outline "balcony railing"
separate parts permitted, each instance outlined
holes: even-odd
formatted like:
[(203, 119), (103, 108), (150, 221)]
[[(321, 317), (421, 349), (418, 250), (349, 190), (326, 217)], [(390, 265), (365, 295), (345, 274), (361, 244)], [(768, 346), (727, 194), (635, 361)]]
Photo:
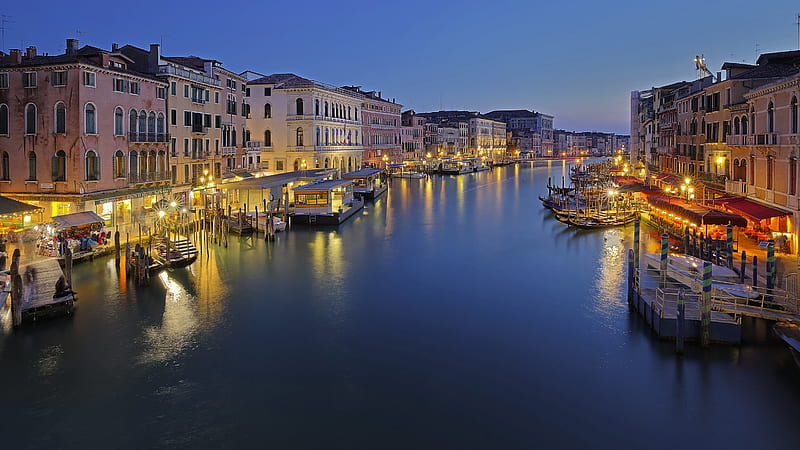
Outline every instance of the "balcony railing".
[(221, 86), (221, 81), (214, 78), (170, 65), (160, 65), (158, 68), (158, 74), (173, 75), (187, 79), (207, 84), (218, 87)]
[(725, 142), (729, 145), (773, 145), (790, 144), (797, 139), (792, 139), (794, 135), (780, 135), (777, 133), (761, 133), (763, 134), (747, 135), (728, 135)]
[(699, 172), (696, 176), (697, 179), (704, 182), (709, 183), (715, 184), (724, 188), (726, 184), (728, 177), (725, 175), (719, 175), (711, 173), (705, 172)]
[(221, 154), (224, 155), (232, 155), (236, 153), (236, 147), (222, 147), (221, 150)]
[(775, 133), (767, 133), (765, 134), (755, 134), (755, 145), (778, 145), (778, 135)]
[(263, 147), (263, 141), (247, 141), (246, 144), (246, 148), (249, 150), (257, 150)]
[(151, 142), (164, 143), (169, 142), (169, 133), (156, 133), (134, 132), (130, 132), (128, 135), (128, 142)]
[(170, 180), (171, 176), (171, 172), (151, 172), (147, 173), (129, 174), (128, 177), (128, 182), (131, 184), (137, 184), (155, 182), (166, 181)]

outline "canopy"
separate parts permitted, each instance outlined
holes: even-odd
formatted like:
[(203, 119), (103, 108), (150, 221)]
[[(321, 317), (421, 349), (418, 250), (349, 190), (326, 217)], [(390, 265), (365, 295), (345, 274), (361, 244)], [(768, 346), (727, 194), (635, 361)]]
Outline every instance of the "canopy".
[(6, 197), (0, 196), (0, 216), (24, 213), (31, 212), (36, 212), (39, 210), (43, 209), (43, 208), (29, 204), (17, 201)]
[(104, 219), (94, 212), (92, 211), (85, 211), (81, 212), (52, 217), (59, 227), (65, 228), (76, 227), (96, 223), (104, 223)]
[(655, 207), (668, 211), (691, 222), (696, 224), (715, 225), (726, 225), (729, 223), (735, 226), (746, 227), (747, 223), (746, 219), (736, 214), (724, 211), (708, 208), (702, 205), (695, 203), (690, 203), (676, 198), (660, 196), (648, 196), (648, 202)]
[(743, 197), (737, 197), (731, 196), (719, 198), (714, 200), (715, 203), (721, 203), (725, 209), (744, 215), (756, 221), (782, 216), (790, 215), (791, 213), (761, 204)]

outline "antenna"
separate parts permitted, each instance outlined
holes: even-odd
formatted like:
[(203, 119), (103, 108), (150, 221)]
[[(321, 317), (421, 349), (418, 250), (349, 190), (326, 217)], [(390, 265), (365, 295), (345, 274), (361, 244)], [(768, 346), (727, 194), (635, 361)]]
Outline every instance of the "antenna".
[(797, 37), (798, 41), (798, 49), (800, 49), (800, 14), (797, 14), (797, 22), (796, 22), (798, 33)]
[[(5, 50), (6, 46), (5, 45), (5, 31), (9, 28), (5, 25), (8, 23), (15, 23), (11, 20), (8, 20), (12, 17), (7, 15), (3, 14), (0, 17), (0, 50)], [(800, 16), (798, 16), (798, 17), (800, 21)]]
[(758, 43), (756, 43), (755, 46), (756, 57), (755, 57), (757, 60), (760, 54), (760, 47)]
[(75, 32), (78, 37), (78, 38), (82, 40), (83, 35), (86, 34), (86, 33), (79, 29), (75, 29), (77, 30)]

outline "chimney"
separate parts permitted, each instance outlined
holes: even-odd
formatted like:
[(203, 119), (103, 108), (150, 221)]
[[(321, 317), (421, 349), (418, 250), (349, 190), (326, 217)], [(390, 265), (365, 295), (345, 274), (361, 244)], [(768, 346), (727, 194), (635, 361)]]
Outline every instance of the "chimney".
[(119, 45), (116, 43), (112, 43), (112, 52), (118, 52), (119, 50)]
[(22, 61), (22, 54), (20, 49), (10, 49), (10, 62), (13, 64), (20, 64)]
[(150, 50), (148, 58), (148, 73), (157, 73), (158, 67), (160, 63), (161, 59), (160, 44), (150, 44)]
[(26, 58), (32, 58), (36, 56), (37, 52), (37, 50), (35, 46), (30, 46), (26, 48)]
[(66, 39), (66, 54), (69, 55), (75, 55), (77, 54), (78, 46), (79, 41), (76, 39)]

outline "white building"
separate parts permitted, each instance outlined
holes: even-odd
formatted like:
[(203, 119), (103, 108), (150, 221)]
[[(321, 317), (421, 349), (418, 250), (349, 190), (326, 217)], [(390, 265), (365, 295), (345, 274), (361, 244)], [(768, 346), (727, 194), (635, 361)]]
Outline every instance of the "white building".
[(249, 146), (261, 148), (261, 161), (264, 171), (271, 173), (317, 168), (336, 168), (343, 172), (353, 171), (361, 167), (363, 151), (361, 131), (361, 113), (362, 95), (344, 89), (300, 77), (294, 74), (274, 74), (249, 81), (247, 85), (249, 89), (250, 117), (247, 121), (251, 139)]

